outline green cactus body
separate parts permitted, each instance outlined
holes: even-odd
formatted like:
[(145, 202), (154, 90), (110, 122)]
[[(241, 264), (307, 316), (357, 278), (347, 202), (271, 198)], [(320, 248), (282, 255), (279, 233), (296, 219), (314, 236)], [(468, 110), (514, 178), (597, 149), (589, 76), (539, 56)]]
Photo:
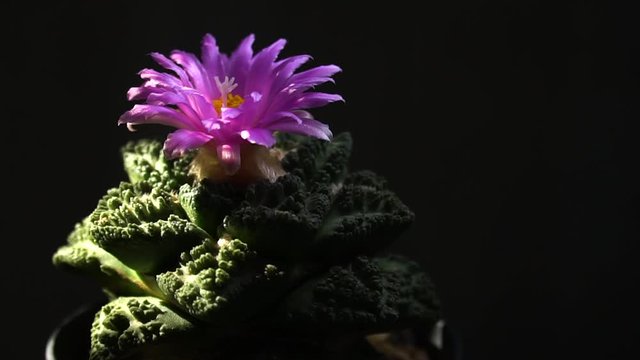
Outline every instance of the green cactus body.
[[(112, 298), (98, 313), (91, 330), (91, 360), (143, 359), (240, 359), (263, 358), (296, 359), (303, 353), (319, 350), (329, 338), (362, 339), (366, 335), (433, 323), (440, 317), (439, 306), (430, 282), (415, 264), (397, 257), (373, 257), (413, 222), (413, 213), (386, 186), (384, 179), (368, 171), (350, 173), (347, 166), (352, 144), (349, 134), (340, 134), (330, 142), (288, 135), (280, 136), (277, 145), (285, 155), (281, 163), (287, 174), (272, 181), (266, 180), (246, 185), (197, 181), (189, 175), (190, 155), (174, 160), (166, 160), (160, 142), (144, 140), (127, 144), (121, 151), (129, 180), (110, 190), (98, 203), (96, 210), (77, 226), (53, 258), (54, 264), (62, 268), (94, 277)], [(260, 354), (251, 352), (243, 343), (262, 349)], [(264, 343), (262, 339), (278, 336), (279, 341)]]

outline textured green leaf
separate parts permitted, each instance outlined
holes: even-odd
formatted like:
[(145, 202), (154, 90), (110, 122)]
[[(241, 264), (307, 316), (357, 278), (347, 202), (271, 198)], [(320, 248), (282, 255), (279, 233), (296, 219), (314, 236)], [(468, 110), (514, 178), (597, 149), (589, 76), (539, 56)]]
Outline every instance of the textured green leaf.
[(317, 252), (320, 257), (331, 257), (338, 258), (355, 255), (359, 253), (371, 253), (390, 243), (400, 233), (410, 226), (414, 218), (413, 212), (392, 192), (385, 190), (380, 190), (372, 186), (354, 185), (344, 185), (335, 196), (331, 209), (317, 235)]
[(324, 141), (308, 137), (300, 141), (297, 146), (287, 153), (282, 162), (283, 166), (285, 170), (301, 177), (309, 186), (337, 184), (343, 179), (347, 171), (347, 165), (350, 157), (352, 146), (352, 139), (350, 133), (341, 133), (333, 138), (332, 141)]
[(271, 319), (277, 328), (284, 328), (325, 332), (344, 332), (369, 333), (382, 332), (433, 323), (440, 317), (439, 302), (435, 297), (432, 284), (416, 263), (397, 257), (371, 258), (361, 256), (346, 265), (337, 265), (332, 267), (325, 273), (306, 282), (287, 297)]
[(136, 184), (122, 183), (118, 188), (109, 190), (106, 196), (101, 199), (96, 209), (90, 217), (90, 233), (98, 245), (115, 256), (124, 263), (139, 272), (154, 274), (167, 268), (178, 255), (209, 236), (205, 231), (188, 221), (175, 195), (153, 187), (144, 181)]
[[(153, 297), (120, 297), (105, 305), (96, 315), (91, 330), (91, 351), (90, 360), (113, 360), (134, 357), (140, 353), (153, 353), (153, 347), (161, 345), (165, 346), (173, 342), (183, 341), (185, 338), (194, 336), (197, 332), (193, 323), (173, 311), (160, 300)], [(190, 347), (186, 346), (182, 349), (186, 360), (190, 351)], [(157, 357), (138, 357), (143, 358), (164, 359), (163, 356)]]
[(211, 234), (215, 234), (218, 227), (222, 224), (224, 217), (228, 215), (238, 204), (242, 198), (243, 192), (237, 187), (229, 183), (212, 183), (204, 181), (199, 184), (193, 186), (185, 183), (180, 189), (179, 194), (180, 203), (190, 220), (198, 226)]
[(291, 283), (291, 274), (284, 268), (277, 266), (257, 257), (247, 244), (237, 239), (221, 239), (216, 242), (207, 240), (181, 256), (180, 266), (176, 270), (157, 275), (157, 282), (162, 292), (172, 301), (193, 317), (210, 322), (217, 327), (227, 324), (231, 321), (240, 321), (268, 305), (285, 291)]
[(287, 175), (277, 179), (273, 184), (267, 181), (254, 184), (247, 188), (245, 198), (239, 208), (233, 211), (224, 223), (225, 230), (233, 236), (244, 240), (264, 256), (281, 257), (297, 257), (310, 250), (314, 236), (322, 222), (330, 204), (330, 189), (326, 186), (317, 188), (315, 192), (308, 192), (299, 177), (292, 175)]
[(153, 140), (140, 140), (128, 142), (121, 150), (124, 163), (125, 169), (132, 183), (137, 183), (143, 181), (147, 182), (155, 187), (161, 188), (168, 191), (175, 191), (183, 184), (189, 181), (188, 169), (193, 156), (189, 155), (173, 160), (169, 160), (164, 157), (163, 146), (161, 142)]
[(90, 222), (86, 221), (78, 225), (68, 238), (68, 245), (60, 247), (53, 256), (53, 264), (68, 271), (89, 275), (94, 278), (110, 293), (116, 295), (159, 295), (154, 279), (141, 275), (121, 262), (115, 257), (97, 245), (89, 233)]

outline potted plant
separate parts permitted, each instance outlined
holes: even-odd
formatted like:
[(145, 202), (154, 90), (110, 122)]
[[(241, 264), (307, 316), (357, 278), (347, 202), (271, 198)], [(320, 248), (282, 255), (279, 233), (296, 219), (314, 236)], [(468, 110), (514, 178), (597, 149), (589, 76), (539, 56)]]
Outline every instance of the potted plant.
[(328, 127), (311, 116), (306, 110), (343, 99), (338, 95), (312, 91), (313, 87), (329, 81), (341, 69), (332, 65), (297, 71), (310, 57), (305, 55), (276, 59), (285, 42), (281, 39), (254, 55), (252, 48), (253, 36), (248, 36), (230, 56), (220, 53), (212, 35), (204, 36), (201, 59), (185, 51), (173, 51), (169, 57), (154, 52), (151, 57), (169, 73), (144, 68), (139, 74), (145, 83), (128, 91), (129, 100), (142, 102), (123, 114), (118, 122), (130, 127), (153, 122), (178, 128), (163, 142), (142, 139), (123, 146), (122, 155), (128, 178), (100, 199), (95, 210), (78, 224), (52, 259), (57, 267), (94, 277), (109, 298), (103, 305), (82, 312), (60, 328), (49, 344), (47, 357), (58, 360), (87, 357), (93, 360), (146, 359), (432, 359), (442, 355), (441, 342), (429, 340), (440, 335), (442, 315), (432, 284), (416, 263), (394, 255), (376, 255), (412, 223), (414, 215), (388, 187), (384, 179), (369, 171), (349, 171), (347, 166), (353, 140), (347, 132), (334, 137)]

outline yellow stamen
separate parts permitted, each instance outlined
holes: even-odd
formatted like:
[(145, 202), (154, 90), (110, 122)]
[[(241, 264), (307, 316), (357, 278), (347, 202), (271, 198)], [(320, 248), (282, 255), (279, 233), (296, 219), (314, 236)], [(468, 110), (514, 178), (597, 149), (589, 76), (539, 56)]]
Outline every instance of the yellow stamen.
[(240, 106), (244, 101), (244, 99), (240, 96), (238, 95), (228, 94), (227, 105), (227, 107), (236, 108)]
[(227, 93), (226, 105), (223, 99), (217, 99), (213, 100), (213, 106), (216, 111), (220, 116), (221, 114), (221, 109), (223, 106), (229, 108), (236, 108), (240, 106), (244, 101), (244, 99), (240, 96), (229, 93), (228, 95)]

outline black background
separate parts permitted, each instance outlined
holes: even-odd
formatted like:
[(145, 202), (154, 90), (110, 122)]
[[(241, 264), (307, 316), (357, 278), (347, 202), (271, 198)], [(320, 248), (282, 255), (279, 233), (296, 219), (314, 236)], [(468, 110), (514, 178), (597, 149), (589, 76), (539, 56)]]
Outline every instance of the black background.
[[(133, 136), (114, 122), (132, 105), (125, 101), (125, 90), (140, 83), (136, 71), (153, 65), (147, 53), (179, 48), (198, 53), (202, 34), (212, 32), (224, 51), (231, 51), (245, 34), (255, 33), (260, 48), (282, 36), (290, 41), (283, 55), (310, 53), (315, 65), (335, 63), (344, 68), (335, 85), (322, 89), (343, 94), (347, 102), (313, 112), (337, 131), (351, 130), (355, 139), (352, 168), (370, 168), (386, 176), (397, 193), (418, 214), (416, 223), (393, 248), (422, 262), (439, 289), (447, 319), (462, 341), (466, 359), (639, 359), (639, 242), (640, 197), (638, 169), (640, 126), (638, 12), (627, 4), (586, 2), (541, 4), (521, 1), (386, 2), (376, 5), (319, 2), (307, 3), (208, 1), (180, 1), (169, 2), (58, 1), (16, 8), (6, 33), (16, 42), (3, 45), (3, 57), (12, 63), (2, 70), (5, 90), (14, 95), (2, 101), (10, 110), (2, 131), (5, 172), (4, 209), (12, 213), (4, 223), (2, 295), (14, 303), (2, 311), (2, 327), (15, 335), (0, 356), (9, 359), (41, 359), (47, 335), (68, 312), (101, 294), (91, 281), (54, 270), (49, 259), (75, 223), (92, 210), (101, 194), (124, 178), (117, 149)], [(136, 136), (148, 135), (156, 130), (141, 128)]]

